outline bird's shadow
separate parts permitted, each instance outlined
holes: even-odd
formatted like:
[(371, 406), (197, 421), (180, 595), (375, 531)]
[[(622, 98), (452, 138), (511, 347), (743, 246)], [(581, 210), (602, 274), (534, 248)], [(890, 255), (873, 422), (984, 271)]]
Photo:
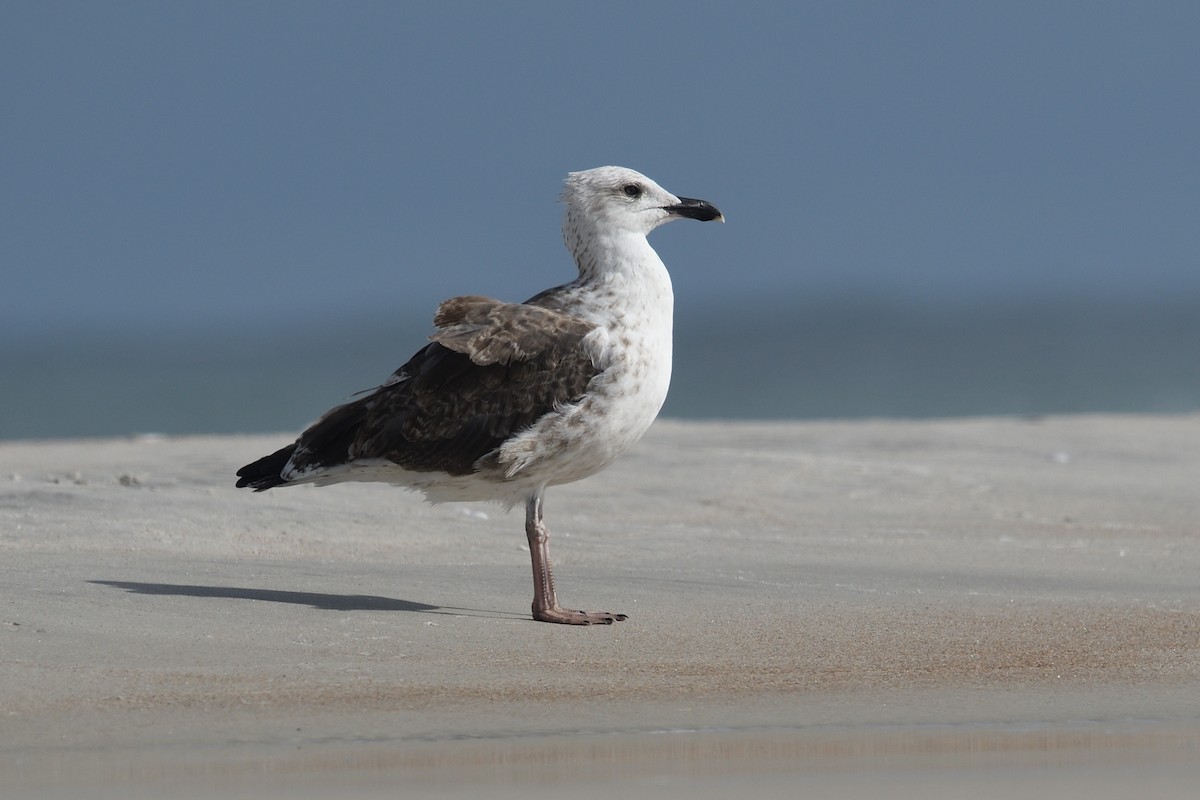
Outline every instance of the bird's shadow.
[(387, 597), (368, 595), (348, 595), (220, 586), (189, 585), (102, 580), (92, 580), (88, 583), (118, 588), (138, 594), (250, 600), (310, 606), (315, 609), (338, 611), (398, 611), (462, 616), (519, 617), (505, 612), (446, 607)]

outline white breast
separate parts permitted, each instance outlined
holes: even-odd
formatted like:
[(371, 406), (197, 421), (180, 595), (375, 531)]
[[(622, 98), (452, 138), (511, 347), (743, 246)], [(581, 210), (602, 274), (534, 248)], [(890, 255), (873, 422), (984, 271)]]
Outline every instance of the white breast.
[(666, 270), (656, 256), (650, 269), (644, 262), (637, 273), (617, 274), (604, 281), (574, 286), (564, 297), (563, 311), (599, 324), (604, 334), (596, 334), (597, 362), (603, 371), (590, 382), (584, 399), (547, 416), (501, 447), (500, 460), (506, 479), (553, 485), (576, 481), (600, 471), (636, 443), (654, 421), (665, 400), (671, 376), (673, 295)]

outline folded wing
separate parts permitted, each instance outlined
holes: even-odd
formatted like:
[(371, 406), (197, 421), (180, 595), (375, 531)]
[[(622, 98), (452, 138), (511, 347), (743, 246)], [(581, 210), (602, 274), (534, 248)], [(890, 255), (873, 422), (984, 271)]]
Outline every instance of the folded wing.
[[(479, 459), (556, 407), (578, 400), (601, 369), (594, 324), (542, 307), (501, 302), (480, 296), (464, 296), (442, 302), (434, 319), (438, 329), (429, 343), (371, 394), (333, 409), (302, 434), (271, 485), (314, 476), (324, 470), (361, 459), (385, 459), (411, 471), (441, 471), (457, 476), (474, 472)], [(273, 456), (278, 464), (288, 448)], [(245, 485), (260, 486), (252, 478)]]

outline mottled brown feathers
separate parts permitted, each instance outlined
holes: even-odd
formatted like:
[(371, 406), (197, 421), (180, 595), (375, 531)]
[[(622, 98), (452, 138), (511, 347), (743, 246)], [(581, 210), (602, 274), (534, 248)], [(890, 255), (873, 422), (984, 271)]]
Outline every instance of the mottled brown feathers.
[(556, 407), (579, 399), (599, 369), (582, 340), (596, 326), (544, 307), (505, 303), (483, 297), (465, 296), (444, 301), (437, 311), (432, 342), (413, 356), (387, 383), (366, 397), (335, 408), (303, 434), (292, 457), (292, 466), (299, 474), (314, 468), (335, 466), (356, 459), (386, 459), (412, 471), (441, 471), (454, 475), (470, 474), (482, 457)]
[(465, 354), (477, 365), (503, 364), (544, 356), (551, 357), (578, 346), (580, 340), (596, 326), (549, 309), (525, 304), (510, 304), (479, 296), (461, 296), (444, 301), (439, 307), (434, 321), (439, 330), (429, 338), (454, 351)]

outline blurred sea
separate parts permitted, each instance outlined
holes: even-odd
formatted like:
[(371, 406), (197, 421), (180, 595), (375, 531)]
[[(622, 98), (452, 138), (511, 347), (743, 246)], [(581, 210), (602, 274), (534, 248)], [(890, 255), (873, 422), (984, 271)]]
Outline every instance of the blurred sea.
[[(677, 308), (674, 376), (664, 415), (677, 418), (782, 419), (881, 417), (923, 418), (986, 415), (1031, 415), (1098, 412), (1186, 412), (1200, 409), (1200, 300), (1169, 303), (1026, 304), (964, 309), (902, 307), (884, 302), (791, 303), (699, 309)], [(340, 320), (311, 320), (305, 328), (254, 328), (164, 333), (63, 333), (51, 340), (11, 339), (0, 347), (0, 439), (163, 434), (295, 432), (356, 391), (376, 386), (415, 351), (429, 331), (424, 314), (407, 314), (360, 325), (335, 327)]]

